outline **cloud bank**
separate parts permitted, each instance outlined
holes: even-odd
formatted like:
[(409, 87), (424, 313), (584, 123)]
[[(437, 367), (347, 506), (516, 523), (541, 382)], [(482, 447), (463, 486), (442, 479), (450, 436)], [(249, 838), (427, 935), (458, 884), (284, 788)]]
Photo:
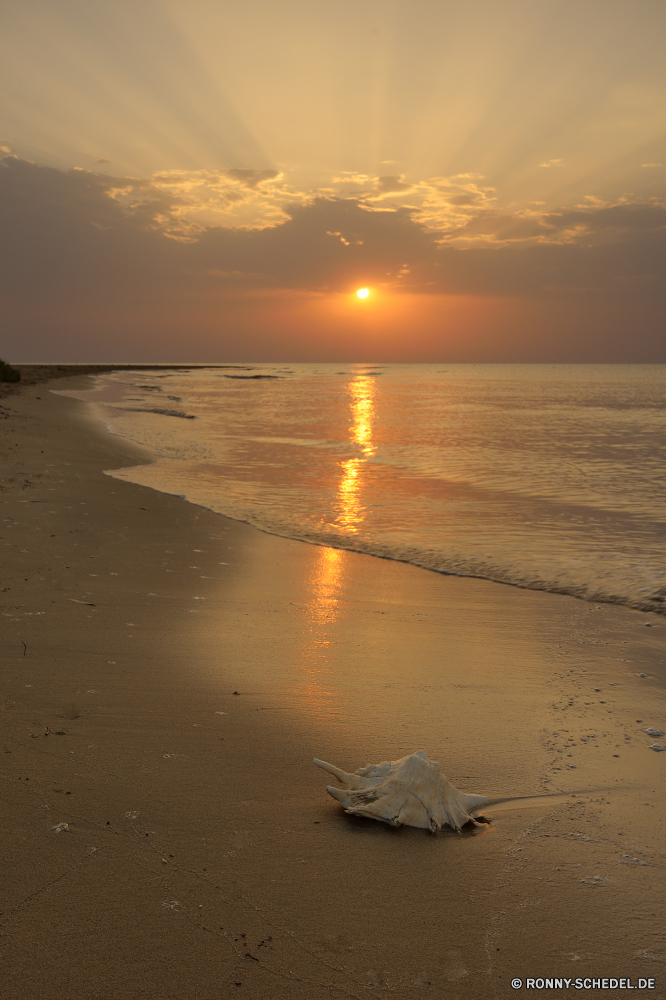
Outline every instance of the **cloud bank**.
[[(432, 302), (465, 301), (472, 312), (482, 313), (488, 302), (523, 303), (523, 322), (554, 330), (553, 319), (575, 325), (586, 340), (582, 360), (622, 360), (666, 361), (664, 329), (666, 242), (666, 205), (658, 199), (636, 203), (628, 197), (609, 205), (590, 195), (582, 204), (547, 212), (538, 204), (514, 213), (498, 204), (497, 193), (474, 174), (412, 181), (401, 175), (340, 174), (325, 188), (308, 192), (291, 190), (279, 170), (232, 169), (216, 173), (169, 171), (142, 180), (80, 170), (61, 171), (7, 156), (0, 161), (0, 288), (5, 304), (4, 339), (15, 357), (46, 350), (49, 318), (58, 331), (69, 321), (70, 343), (89, 344), (97, 329), (107, 330), (93, 360), (109, 358), (109, 316), (119, 336), (152, 337), (154, 358), (156, 330), (191, 313), (209, 351), (210, 335), (228, 308), (245, 331), (260, 331), (267, 357), (277, 357), (286, 343), (277, 332), (272, 342), (265, 297), (279, 296), (282, 303), (343, 297), (362, 284), (378, 289), (386, 298), (430, 302), (427, 324), (435, 323)], [(440, 341), (430, 336), (428, 350), (444, 356), (451, 327), (442, 321)], [(201, 360), (224, 360), (229, 341), (221, 340), (216, 345), (217, 356)], [(540, 342), (547, 360), (551, 334), (544, 333)], [(515, 334), (525, 343), (525, 329)]]

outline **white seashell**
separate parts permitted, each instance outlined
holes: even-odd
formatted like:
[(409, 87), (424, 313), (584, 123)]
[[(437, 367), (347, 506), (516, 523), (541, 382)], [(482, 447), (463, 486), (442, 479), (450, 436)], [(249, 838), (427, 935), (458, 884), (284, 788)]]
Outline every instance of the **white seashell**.
[(424, 751), (418, 751), (399, 760), (368, 766), (350, 774), (315, 758), (314, 763), (336, 777), (342, 787), (327, 786), (328, 793), (343, 805), (347, 813), (381, 821), (393, 826), (406, 825), (436, 831), (447, 825), (459, 832), (465, 823), (480, 824), (470, 813), (489, 801), (486, 797), (464, 793), (455, 788), (440, 771), (440, 764), (429, 760)]

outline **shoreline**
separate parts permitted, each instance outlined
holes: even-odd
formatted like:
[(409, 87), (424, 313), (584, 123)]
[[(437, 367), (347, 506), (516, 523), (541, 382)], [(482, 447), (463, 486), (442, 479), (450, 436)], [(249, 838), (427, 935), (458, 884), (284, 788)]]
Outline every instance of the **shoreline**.
[[(666, 954), (658, 913), (663, 884), (663, 760), (641, 728), (665, 726), (663, 619), (646, 629), (644, 612), (469, 578), (446, 576), (405, 564), (275, 536), (171, 496), (102, 475), (103, 470), (146, 460), (146, 451), (94, 424), (82, 403), (44, 392), (35, 384), (17, 383), (2, 397), (3, 451), (3, 567), (2, 776), (4, 842), (10, 846), (0, 923), (7, 998), (49, 989), (73, 997), (275, 996), (294, 997), (414, 995), (506, 996), (512, 976), (660, 976)], [(349, 770), (423, 748), (457, 787), (493, 798), (535, 797), (508, 809), (490, 807), (489, 831), (436, 834), (349, 818), (326, 794), (315, 756)]]
[[(550, 581), (541, 579), (543, 571), (533, 576), (508, 571), (501, 564), (493, 569), (476, 571), (472, 564), (467, 570), (447, 567), (447, 558), (422, 548), (401, 553), (382, 543), (381, 538), (359, 540), (350, 535), (340, 536), (325, 531), (313, 532), (302, 526), (277, 521), (267, 524), (251, 510), (230, 510), (228, 504), (216, 504), (219, 494), (212, 500), (197, 495), (187, 496), (188, 502), (278, 537), (399, 562), (445, 576), (451, 576), (461, 579), (478, 579), (526, 590), (570, 596), (590, 604), (603, 604), (629, 608), (648, 614), (666, 617), (666, 606), (660, 593), (656, 595), (646, 585), (630, 594), (607, 593), (600, 580), (591, 580), (559, 585), (557, 572)], [(71, 393), (72, 397), (90, 404), (109, 432), (136, 442), (131, 432), (123, 434), (115, 429), (115, 419), (121, 411), (114, 407), (123, 399), (122, 390), (116, 399), (102, 379), (98, 380), (92, 389)], [(166, 456), (154, 452), (142, 471), (118, 470), (117, 479), (146, 486), (172, 496), (181, 497), (185, 494), (171, 492), (178, 480), (178, 469), (174, 481), (167, 473), (167, 483), (153, 467), (161, 468)], [(157, 408), (149, 411), (192, 419), (191, 415)], [(612, 577), (612, 570), (608, 567), (602, 578), (606, 581)], [(89, 371), (91, 377), (103, 372)], [(137, 412), (143, 412), (147, 407), (141, 406)]]

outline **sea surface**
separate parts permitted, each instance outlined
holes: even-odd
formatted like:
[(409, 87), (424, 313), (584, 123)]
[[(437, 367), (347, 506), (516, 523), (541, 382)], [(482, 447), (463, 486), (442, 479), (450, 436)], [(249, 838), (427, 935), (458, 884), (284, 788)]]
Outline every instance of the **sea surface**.
[(172, 371), (121, 371), (97, 376), (94, 391), (74, 394), (98, 404), (98, 414), (112, 432), (149, 447), (158, 458), (153, 464), (113, 471), (113, 477), (150, 486), (279, 535), (404, 561), (441, 573), (479, 577), (528, 588), (567, 593), (590, 601), (619, 603), (648, 611), (666, 612), (666, 365), (399, 365), (262, 364)]

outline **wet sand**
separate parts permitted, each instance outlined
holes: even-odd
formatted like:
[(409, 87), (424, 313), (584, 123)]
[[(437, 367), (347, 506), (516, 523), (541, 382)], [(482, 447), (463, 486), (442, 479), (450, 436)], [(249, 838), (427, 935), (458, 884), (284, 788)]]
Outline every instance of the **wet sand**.
[[(105, 476), (104, 471), (150, 460), (147, 452), (107, 433), (88, 405), (48, 391), (89, 385), (81, 375), (57, 382), (21, 384), (0, 399), (1, 514), (0, 827), (5, 863), (0, 892), (0, 962), (3, 1000), (30, 996), (80, 998), (305, 998), (401, 996), (508, 997), (513, 977), (622, 977), (656, 979), (656, 996), (666, 985), (663, 755), (643, 728), (665, 729), (665, 617), (480, 581), (445, 577), (405, 565), (274, 537), (167, 495)], [(325, 791), (327, 776), (311, 763), (316, 756), (348, 770), (423, 749), (462, 790), (511, 801), (482, 810), (492, 821), (487, 828), (435, 834), (348, 817)]]

